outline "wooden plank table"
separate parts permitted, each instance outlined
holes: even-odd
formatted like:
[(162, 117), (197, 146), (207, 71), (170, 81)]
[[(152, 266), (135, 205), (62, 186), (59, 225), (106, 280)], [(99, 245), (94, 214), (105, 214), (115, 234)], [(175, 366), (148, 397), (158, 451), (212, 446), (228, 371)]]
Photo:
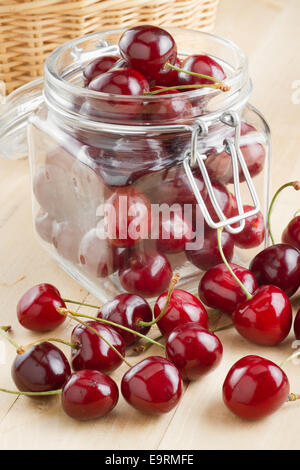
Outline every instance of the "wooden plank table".
[[(221, 401), (221, 387), (226, 373), (231, 365), (244, 354), (255, 353), (279, 362), (291, 352), (292, 333), (288, 340), (278, 348), (264, 348), (249, 344), (231, 330), (219, 334), (225, 345), (224, 358), (216, 373), (207, 376), (201, 380), (186, 387), (182, 401), (175, 411), (160, 417), (145, 416), (130, 408), (121, 398), (118, 407), (106, 418), (94, 422), (80, 423), (69, 419), (60, 409), (59, 399), (35, 400), (4, 394), (0, 395), (0, 445), (1, 449), (186, 449), (264, 449), (268, 448), (296, 449), (300, 447), (299, 429), (300, 415), (300, 403), (286, 405), (278, 412), (267, 419), (251, 423), (241, 421), (228, 412)], [(251, 73), (254, 83), (254, 93), (251, 101), (265, 114), (273, 132), (272, 189), (276, 188), (280, 183), (300, 178), (299, 129), (300, 106), (293, 103), (293, 82), (300, 79), (300, 65), (297, 49), (300, 39), (299, 28), (300, 0), (221, 0), (216, 27), (216, 32), (237, 42), (249, 56)], [(80, 300), (95, 301), (91, 296), (57, 266), (43, 251), (34, 237), (32, 228), (28, 162), (0, 160), (0, 304), (0, 324), (12, 323), (13, 327), (13, 338), (25, 344), (31, 342), (35, 336), (21, 328), (16, 320), (15, 312), (16, 302), (24, 291), (35, 284), (44, 281), (53, 283), (63, 291), (64, 296)], [(274, 229), (278, 240), (283, 226), (300, 206), (299, 195), (288, 190), (281, 197), (274, 220)], [(14, 356), (14, 350), (8, 345), (5, 349), (5, 357), (0, 366), (0, 383), (2, 387), (13, 387), (10, 375), (10, 365)], [(300, 393), (300, 374), (296, 365), (288, 364), (287, 369), (293, 391)], [(70, 330), (71, 324), (57, 332), (57, 336), (67, 335), (65, 329)], [(113, 376), (119, 381), (124, 370), (120, 368)], [(300, 299), (298, 294), (293, 301), (296, 309), (299, 305)]]

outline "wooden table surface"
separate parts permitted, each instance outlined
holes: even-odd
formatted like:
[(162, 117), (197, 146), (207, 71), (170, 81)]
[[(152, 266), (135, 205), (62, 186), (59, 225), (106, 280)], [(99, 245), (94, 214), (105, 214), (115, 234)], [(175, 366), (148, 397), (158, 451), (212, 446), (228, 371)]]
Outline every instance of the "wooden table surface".
[[(279, 362), (291, 352), (292, 334), (280, 347), (267, 349), (250, 344), (237, 335), (234, 331), (229, 330), (219, 334), (225, 345), (224, 358), (217, 371), (187, 386), (179, 406), (169, 414), (159, 417), (146, 416), (129, 407), (122, 398), (114, 411), (104, 419), (86, 423), (75, 422), (62, 413), (58, 397), (34, 400), (5, 394), (0, 394), (0, 449), (207, 449), (300, 449), (300, 403), (286, 405), (275, 414), (259, 422), (244, 422), (230, 414), (223, 404), (221, 397), (221, 388), (226, 373), (234, 362), (245, 354), (254, 353), (262, 355)], [(263, 112), (269, 122), (273, 133), (272, 184), (273, 191), (281, 183), (300, 178), (299, 137), (300, 106), (293, 102), (293, 86), (300, 77), (300, 64), (298, 50), (300, 35), (299, 23), (300, 11), (300, 0), (221, 0), (216, 27), (216, 32), (238, 43), (249, 56), (251, 73), (254, 83), (252, 102)], [(43, 251), (34, 237), (32, 228), (28, 162), (0, 160), (0, 324), (13, 324), (13, 338), (24, 344), (32, 342), (35, 336), (21, 328), (17, 322), (15, 310), (18, 299), (26, 289), (39, 282), (53, 282), (67, 297), (91, 302), (96, 300), (59, 268)], [(282, 228), (300, 205), (299, 195), (288, 190), (281, 198), (274, 219), (274, 229), (278, 239)], [(0, 387), (14, 387), (10, 375), (10, 366), (15, 353), (9, 345), (5, 347), (5, 356), (0, 366)], [(300, 393), (299, 365), (290, 364), (286, 367), (293, 391)], [(56, 335), (68, 337), (71, 324), (60, 328)], [(126, 366), (115, 372), (114, 377), (119, 381)], [(300, 302), (299, 294), (293, 301), (296, 310)]]

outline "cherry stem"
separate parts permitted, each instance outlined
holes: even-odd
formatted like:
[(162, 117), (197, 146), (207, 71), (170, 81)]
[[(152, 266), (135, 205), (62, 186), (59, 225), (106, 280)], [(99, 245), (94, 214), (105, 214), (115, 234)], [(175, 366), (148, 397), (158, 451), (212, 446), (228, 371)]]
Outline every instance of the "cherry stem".
[(227, 91), (229, 90), (225, 90), (223, 84), (216, 84), (212, 85), (208, 84), (195, 84), (193, 85), (181, 85), (169, 87), (162, 88), (158, 90), (148, 91), (150, 92), (145, 92), (146, 97), (147, 96), (152, 95), (162, 94), (168, 91), (184, 89), (194, 89), (209, 88), (218, 89), (222, 91)]
[(210, 319), (214, 317), (219, 314), (223, 314), (223, 312), (219, 309), (214, 309), (213, 311), (208, 313), (208, 318)]
[(163, 345), (152, 339), (136, 331), (124, 326), (108, 320), (100, 318), (94, 317), (90, 315), (79, 313), (74, 312), (70, 310), (64, 309), (60, 309), (59, 307), (58, 312), (64, 314), (64, 312), (70, 313), (69, 314), (73, 317), (80, 317), (89, 319), (105, 324), (107, 324), (116, 328), (118, 328), (133, 334), (140, 337), (148, 342), (160, 347), (164, 349), (164, 345)]
[(221, 257), (228, 270), (232, 276), (236, 281), (242, 290), (245, 294), (248, 301), (249, 300), (253, 298), (253, 297), (240, 280), (233, 271), (224, 254), (221, 241), (222, 233), (223, 229), (222, 227), (217, 230), (218, 246)]
[(5, 332), (7, 332), (11, 330), (12, 329), (10, 325), (8, 326), (1, 326), (0, 328)]
[[(133, 348), (133, 351), (138, 355), (143, 353), (153, 346), (154, 343), (152, 343), (148, 341), (148, 343), (144, 345), (142, 344), (138, 345)], [(155, 338), (155, 342), (159, 341), (160, 340), (165, 336), (161, 335)], [(158, 343), (159, 345), (165, 349), (165, 346), (160, 343)]]
[(293, 402), (299, 399), (300, 399), (300, 395), (292, 393), (291, 392), (288, 396), (288, 397), (287, 401), (289, 402)]
[(58, 395), (62, 393), (62, 389), (52, 390), (53, 391), (37, 392), (26, 392), (4, 389), (5, 388), (0, 388), (0, 391), (3, 392), (11, 394), (29, 396), (43, 396)]
[(175, 273), (172, 277), (170, 282), (167, 296), (166, 301), (163, 308), (161, 312), (155, 319), (150, 322), (139, 321), (139, 326), (147, 327), (150, 326), (150, 327), (159, 322), (161, 319), (165, 314), (174, 289), (180, 278), (180, 277), (179, 273)]
[(281, 186), (276, 192), (273, 197), (269, 208), (268, 215), (268, 221), (267, 219), (268, 226), (268, 230), (273, 246), (275, 243), (274, 238), (271, 229), (271, 216), (274, 204), (277, 199), (278, 195), (286, 188), (291, 186), (296, 190), (300, 190), (300, 182), (298, 181), (292, 181), (294, 182), (289, 182)]
[(235, 325), (232, 323), (221, 327), (220, 327), (213, 329), (208, 330), (213, 333), (229, 329), (233, 327)]
[(297, 217), (300, 213), (300, 209), (298, 210), (294, 213), (293, 218)]
[(297, 350), (281, 362), (280, 365), (281, 368), (288, 362), (294, 359), (295, 358), (296, 358), (300, 355), (300, 351), (298, 350)]
[(223, 90), (221, 91), (229, 91), (230, 89), (230, 87), (219, 80), (211, 76), (190, 71), (188, 71), (176, 66), (169, 63), (168, 62), (165, 66), (165, 68), (167, 68), (180, 72), (186, 73), (186, 74), (202, 78), (208, 80), (212, 81), (222, 86)]
[[(82, 316), (77, 314), (66, 309), (61, 308), (57, 308), (57, 311), (63, 315), (65, 315), (65, 316), (73, 319), (85, 327), (101, 339), (110, 347), (127, 366), (131, 368), (132, 366), (118, 350), (105, 338), (94, 328), (90, 326), (85, 322), (81, 320), (78, 319), (77, 316)], [(95, 318), (92, 319), (95, 320)]]
[(68, 299), (63, 298), (62, 300), (66, 303), (68, 303), (84, 306), (97, 309), (99, 310), (102, 307), (91, 304), (77, 301), (76, 301)]
[(6, 329), (8, 327), (1, 327), (0, 330), (0, 334), (16, 349), (18, 354), (22, 354), (24, 351), (21, 346), (20, 346), (8, 336), (7, 331), (9, 331), (10, 328)]
[(28, 345), (20, 347), (23, 349), (23, 353), (32, 347), (36, 346), (45, 342), (55, 342), (63, 344), (72, 348), (73, 349), (79, 349), (79, 345), (77, 344), (71, 343), (62, 339), (56, 338), (50, 338), (46, 339), (42, 339)]

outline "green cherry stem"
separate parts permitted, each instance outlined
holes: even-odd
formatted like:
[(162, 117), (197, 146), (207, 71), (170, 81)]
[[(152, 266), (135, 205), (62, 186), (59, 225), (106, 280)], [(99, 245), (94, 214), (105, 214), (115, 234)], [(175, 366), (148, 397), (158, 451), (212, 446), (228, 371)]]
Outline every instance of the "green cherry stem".
[(167, 68), (180, 72), (186, 73), (186, 74), (209, 80), (218, 84), (223, 85), (221, 86), (227, 89), (223, 89), (223, 91), (227, 91), (230, 89), (229, 86), (224, 84), (224, 83), (217, 79), (211, 76), (194, 72), (188, 71), (176, 66), (169, 63), (168, 62), (165, 66), (165, 68)]
[[(90, 326), (85, 322), (76, 317), (81, 316), (83, 316), (78, 314), (77, 314), (66, 309), (60, 308), (56, 308), (59, 313), (76, 321), (85, 327), (101, 339), (110, 347), (127, 366), (131, 368), (132, 366), (118, 350), (105, 338), (101, 335), (99, 333), (96, 329)], [(95, 320), (95, 318), (92, 319)]]
[(152, 344), (160, 347), (164, 349), (165, 347), (161, 344), (157, 342), (157, 341), (146, 336), (142, 334), (137, 331), (131, 329), (124, 326), (108, 320), (81, 313), (77, 313), (67, 309), (62, 309), (61, 308), (57, 309), (60, 313), (65, 314), (64, 312), (68, 313), (70, 318), (75, 317), (75, 319), (78, 317), (89, 319), (105, 324), (107, 324), (116, 328), (118, 328), (133, 334), (143, 339)]
[(220, 327), (213, 329), (208, 330), (213, 333), (214, 333), (226, 330), (232, 328), (234, 325), (235, 324), (231, 323), (230, 324)]
[[(160, 340), (164, 338), (163, 334), (159, 336), (154, 339), (155, 343), (147, 342), (147, 344), (140, 344), (134, 347), (133, 350), (137, 355), (141, 354), (150, 349), (153, 345), (154, 344)], [(160, 343), (158, 343), (161, 347), (165, 349), (165, 346)]]
[(16, 349), (18, 354), (22, 354), (24, 351), (22, 347), (22, 346), (19, 345), (13, 340), (9, 337), (6, 331), (9, 331), (10, 327), (8, 330), (3, 329), (7, 327), (1, 327), (0, 330), (0, 334)]
[(240, 280), (235, 274), (229, 264), (224, 254), (221, 241), (222, 233), (223, 229), (222, 227), (217, 230), (217, 232), (218, 246), (221, 257), (228, 270), (232, 276), (236, 281), (242, 290), (245, 294), (248, 301), (249, 300), (253, 298), (253, 297), (245, 287)]
[(62, 393), (62, 389), (52, 390), (53, 391), (37, 392), (25, 392), (14, 390), (10, 390), (2, 388), (0, 388), (0, 392), (3, 392), (16, 395), (33, 396), (43, 396), (58, 395)]
[(148, 96), (154, 95), (161, 94), (165, 93), (166, 91), (190, 89), (196, 89), (207, 88), (218, 89), (222, 91), (226, 91), (222, 85), (221, 87), (221, 84), (208, 85), (210, 84), (196, 84), (192, 85), (182, 85), (167, 87), (156, 90), (145, 92), (145, 95)]
[(167, 296), (166, 301), (162, 310), (160, 314), (155, 319), (150, 322), (139, 321), (139, 325), (143, 327), (150, 327), (155, 324), (158, 323), (165, 314), (170, 300), (173, 292), (177, 283), (178, 283), (180, 277), (179, 273), (177, 273), (172, 276), (169, 287)]
[(280, 363), (280, 367), (282, 368), (286, 363), (300, 356), (300, 351), (298, 350), (296, 351), (286, 358)]
[(296, 190), (300, 190), (300, 182), (298, 181), (292, 181), (294, 182), (289, 182), (281, 186), (275, 193), (273, 197), (269, 208), (268, 215), (267, 224), (268, 222), (268, 230), (273, 246), (275, 243), (274, 238), (271, 229), (271, 216), (274, 204), (277, 199), (278, 195), (286, 188), (288, 187), (292, 187)]
[(77, 344), (72, 343), (62, 339), (56, 338), (49, 338), (45, 339), (42, 339), (35, 342), (29, 344), (23, 347), (22, 345), (22, 347), (24, 351), (26, 351), (32, 347), (37, 346), (45, 342), (55, 342), (63, 344), (72, 348), (73, 349), (79, 349), (79, 345)]
[(69, 303), (83, 306), (92, 308), (100, 310), (99, 309), (102, 307), (91, 304), (77, 301), (76, 301), (69, 299), (62, 298), (62, 299), (65, 303)]

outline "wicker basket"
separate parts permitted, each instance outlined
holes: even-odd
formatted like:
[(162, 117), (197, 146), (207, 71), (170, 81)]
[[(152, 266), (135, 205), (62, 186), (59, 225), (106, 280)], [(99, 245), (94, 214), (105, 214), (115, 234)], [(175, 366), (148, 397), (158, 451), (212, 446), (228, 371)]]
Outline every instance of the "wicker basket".
[(73, 38), (103, 29), (109, 29), (113, 27), (127, 27), (143, 23), (191, 28), (200, 28), (208, 31), (213, 28), (217, 7), (219, 0), (155, 0), (149, 1), (139, 0), (69, 0), (1, 0), (0, 5), (0, 80), (4, 80), (8, 92), (42, 75), (43, 62), (49, 53), (60, 44)]

